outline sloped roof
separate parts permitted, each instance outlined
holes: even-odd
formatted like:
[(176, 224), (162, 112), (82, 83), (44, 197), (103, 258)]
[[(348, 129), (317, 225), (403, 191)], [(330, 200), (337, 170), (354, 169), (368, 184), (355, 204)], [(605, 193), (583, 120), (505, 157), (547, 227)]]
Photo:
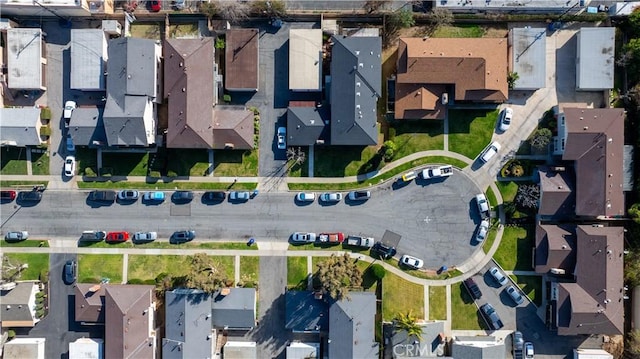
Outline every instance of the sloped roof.
[(379, 354), (379, 347), (374, 337), (376, 306), (376, 298), (374, 293), (368, 292), (350, 292), (349, 298), (334, 302), (329, 309), (329, 357), (334, 358), (378, 358)]
[(38, 28), (12, 28), (7, 30), (7, 43), (5, 47), (7, 54), (8, 82), (8, 87), (12, 89), (41, 89), (43, 84), (43, 77), (41, 60), (43, 57), (43, 51), (44, 43), (42, 35), (42, 30)]
[(545, 225), (539, 224), (536, 226), (535, 249), (535, 271), (539, 273), (547, 273), (553, 268), (564, 269), (568, 274), (573, 272), (576, 260), (576, 248), (575, 225)]
[(329, 118), (329, 113), (325, 107), (319, 108), (315, 107), (289, 107), (287, 111), (287, 146), (304, 146), (315, 145), (317, 141), (325, 138), (327, 132), (325, 123)]
[(104, 323), (105, 285), (97, 286), (94, 284), (80, 283), (76, 283), (75, 293), (75, 321), (79, 322)]
[(70, 119), (68, 132), (70, 135), (75, 145), (80, 145), (89, 146), (93, 145), (93, 141), (97, 141), (106, 144), (106, 135), (103, 120), (104, 107), (99, 107), (94, 106), (90, 107), (79, 107), (73, 110), (71, 119)]
[(441, 95), (448, 91), (445, 85), (414, 83), (416, 84), (396, 84), (395, 119), (445, 119), (446, 110), (446, 106), (442, 104)]
[(107, 285), (105, 291), (105, 358), (150, 358), (155, 356), (154, 335), (150, 331), (155, 329), (152, 324), (153, 313), (149, 313), (149, 309), (153, 304), (154, 286), (148, 285)]
[(615, 27), (582, 27), (578, 33), (577, 40), (577, 54), (576, 87), (581, 90), (597, 90), (610, 89), (614, 87), (615, 43)]
[[(391, 345), (386, 348), (387, 353), (391, 349), (393, 358), (416, 357), (422, 358), (427, 357), (437, 357), (439, 352), (444, 350), (444, 344), (438, 345), (441, 339), (440, 336), (445, 330), (444, 321), (435, 321), (431, 322), (418, 324), (422, 327), (422, 335), (419, 337), (413, 335), (409, 336), (406, 330), (395, 327), (391, 339)], [(394, 350), (391, 348), (402, 348), (402, 350)]]
[(330, 93), (331, 113), (331, 145), (376, 145), (378, 140), (377, 119), (377, 102), (381, 94), (381, 37), (354, 37), (332, 36), (333, 42), (331, 64), (331, 89)]
[(564, 108), (565, 124), (567, 131), (563, 160), (573, 160), (576, 174), (576, 204), (575, 213), (579, 216), (621, 216), (625, 214), (623, 183), (624, 122), (625, 115), (624, 109), (614, 108), (598, 109), (576, 108)]
[(212, 148), (214, 141), (212, 127), (214, 97), (214, 42), (212, 37), (197, 39), (167, 39), (163, 48), (164, 56), (164, 97), (168, 99), (168, 115), (167, 148)]
[(314, 292), (310, 291), (287, 291), (285, 294), (285, 328), (294, 332), (319, 332), (328, 330), (329, 306), (326, 301), (315, 298)]
[(41, 145), (41, 140), (38, 125), (40, 121), (40, 109), (32, 107), (21, 107), (19, 108), (0, 108), (0, 144), (9, 144), (20, 147)]
[(286, 347), (286, 359), (301, 359), (318, 358), (320, 351), (320, 343), (294, 342)]
[(168, 359), (211, 358), (213, 349), (212, 345), (215, 341), (208, 337), (212, 334), (211, 307), (211, 296), (203, 291), (195, 289), (177, 289), (165, 292), (165, 302), (166, 314), (165, 321), (166, 333), (162, 343), (162, 359)]
[(290, 29), (289, 38), (289, 88), (292, 90), (301, 90), (318, 91), (322, 89), (322, 29)]
[(225, 74), (225, 87), (227, 90), (246, 91), (258, 91), (258, 69), (259, 63), (258, 59), (259, 53), (259, 33), (258, 29), (231, 29), (226, 31)]
[(226, 106), (217, 106), (214, 111), (213, 126), (213, 149), (225, 149), (227, 144), (232, 144), (234, 149), (253, 149), (254, 145), (254, 115), (252, 111), (247, 110), (242, 107)]
[(546, 166), (539, 166), (538, 171), (541, 193), (538, 213), (543, 216), (547, 216), (555, 218), (559, 218), (573, 216), (575, 209), (575, 189), (572, 169), (568, 167), (563, 171), (555, 171)]
[(70, 88), (84, 90), (105, 90), (105, 77), (106, 65), (108, 57), (107, 34), (101, 29), (71, 29), (71, 61)]
[(16, 282), (16, 287), (11, 290), (7, 291), (4, 290), (0, 291), (0, 310), (2, 314), (1, 318), (3, 327), (9, 326), (14, 327), (33, 327), (37, 321), (34, 317), (34, 314), (29, 306), (29, 303), (32, 295), (35, 295), (37, 283), (34, 281), (25, 281), (23, 282)]
[(493, 336), (456, 336), (452, 346), (452, 356), (457, 359), (502, 359), (506, 358), (506, 353), (504, 341), (497, 342)]
[(537, 89), (546, 87), (546, 28), (536, 28), (527, 26), (523, 28), (514, 28), (510, 31), (512, 71), (518, 74), (518, 78), (514, 84), (514, 89)]
[(152, 107), (151, 100), (146, 96), (132, 96), (126, 95), (118, 100), (108, 95), (103, 117), (104, 127), (109, 146), (147, 146), (153, 143), (148, 140), (145, 122), (145, 117), (151, 115)]
[(256, 313), (256, 292), (254, 288), (229, 288), (229, 293), (226, 295), (219, 294), (213, 297), (212, 305), (213, 325), (216, 328), (245, 329), (249, 329), (255, 327)]

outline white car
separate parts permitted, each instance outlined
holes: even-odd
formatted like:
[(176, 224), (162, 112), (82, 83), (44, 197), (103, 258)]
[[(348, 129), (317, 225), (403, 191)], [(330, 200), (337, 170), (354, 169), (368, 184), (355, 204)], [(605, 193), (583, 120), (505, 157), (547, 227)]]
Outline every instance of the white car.
[(489, 145), (482, 153), (480, 157), (480, 160), (484, 163), (488, 162), (492, 157), (494, 157), (501, 148), (501, 145), (496, 141), (495, 141)]
[(316, 235), (315, 233), (311, 233), (295, 232), (292, 236), (292, 240), (293, 242), (302, 243), (312, 243), (316, 241)]
[(65, 176), (69, 177), (73, 177), (75, 173), (76, 164), (75, 157), (73, 156), (67, 156), (65, 159), (64, 168), (64, 172)]
[(339, 202), (342, 200), (342, 196), (343, 197), (341, 193), (324, 193), (319, 196), (319, 199), (323, 202), (330, 203), (334, 203)]
[(534, 355), (535, 355), (534, 351), (534, 347), (532, 343), (530, 342), (526, 342), (524, 346), (525, 355), (525, 359), (534, 359)]
[(284, 127), (279, 127), (277, 130), (277, 145), (278, 149), (282, 149), (280, 150), (286, 149), (286, 128)]
[(499, 124), (499, 130), (503, 132), (505, 132), (509, 127), (513, 117), (513, 112), (511, 108), (507, 107), (502, 111)]
[(77, 108), (77, 105), (75, 101), (66, 101), (65, 104), (63, 114), (64, 119), (67, 120), (71, 118), (73, 110)]
[(136, 232), (133, 237), (133, 241), (136, 242), (151, 242), (156, 240), (157, 238), (157, 232)]
[(489, 209), (490, 211), (488, 200), (487, 202), (486, 196), (482, 193), (481, 193), (477, 195), (476, 194), (475, 198), (478, 209), (482, 218), (488, 218), (489, 216)]
[(400, 264), (414, 269), (418, 269), (422, 268), (424, 264), (423, 260), (417, 258), (409, 255), (403, 255), (400, 260)]
[(296, 195), (296, 200), (300, 202), (313, 202), (315, 199), (315, 193), (311, 192), (301, 192)]
[(489, 271), (489, 272), (493, 278), (497, 281), (500, 286), (501, 286), (505, 285), (508, 281), (508, 280), (500, 271), (497, 267), (492, 267)]
[(485, 219), (480, 223), (476, 237), (476, 241), (479, 243), (483, 242), (486, 238), (489, 228), (489, 224), (490, 224), (488, 219)]
[(516, 288), (512, 285), (509, 285), (511, 286), (507, 287), (506, 291), (508, 294), (516, 304), (517, 305), (518, 305), (522, 304), (524, 300), (522, 296)]

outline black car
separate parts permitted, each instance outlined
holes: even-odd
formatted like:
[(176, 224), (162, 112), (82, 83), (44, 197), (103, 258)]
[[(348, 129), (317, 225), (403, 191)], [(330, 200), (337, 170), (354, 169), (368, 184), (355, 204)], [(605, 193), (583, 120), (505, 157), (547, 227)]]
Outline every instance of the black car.
[(207, 191), (209, 192), (205, 192), (202, 196), (202, 201), (205, 202), (221, 202), (225, 200), (226, 198), (226, 192), (222, 191)]
[(491, 330), (500, 330), (504, 326), (501, 320), (492, 305), (488, 303), (484, 303), (480, 308), (480, 309), (484, 316)]
[(192, 201), (193, 197), (193, 192), (191, 191), (175, 191), (172, 196), (172, 200), (175, 202), (180, 202), (184, 203)]
[(173, 244), (177, 244), (189, 242), (195, 238), (195, 231), (193, 230), (185, 230), (183, 231), (178, 231), (174, 232), (170, 239), (170, 243)]
[(116, 200), (117, 195), (115, 191), (111, 190), (95, 190), (89, 193), (88, 199), (91, 201), (99, 202), (112, 203)]
[(64, 277), (64, 282), (67, 284), (71, 284), (75, 282), (76, 278), (76, 271), (77, 265), (75, 261), (71, 260), (70, 260), (65, 263), (63, 271)]
[(473, 299), (479, 299), (483, 296), (482, 295), (481, 291), (478, 286), (472, 278), (468, 278), (463, 282), (467, 290)]
[(33, 202), (40, 201), (42, 198), (42, 192), (38, 191), (23, 191), (18, 193), (18, 201), (28, 201)]
[(376, 242), (373, 247), (372, 246), (371, 252), (376, 255), (380, 258), (385, 260), (391, 258), (396, 255), (396, 250), (394, 247), (388, 246), (384, 244), (381, 242)]

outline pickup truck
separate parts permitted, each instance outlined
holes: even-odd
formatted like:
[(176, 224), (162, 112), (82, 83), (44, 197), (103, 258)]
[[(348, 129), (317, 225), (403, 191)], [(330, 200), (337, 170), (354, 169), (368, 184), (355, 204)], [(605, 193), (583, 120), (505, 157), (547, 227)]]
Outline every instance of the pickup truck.
[(89, 195), (89, 200), (93, 201), (106, 202), (114, 202), (116, 198), (116, 193), (115, 191), (107, 190), (94, 190), (96, 191), (92, 191)]
[(361, 247), (366, 248), (370, 248), (373, 246), (374, 242), (374, 238), (368, 237), (353, 236), (349, 236), (346, 241), (346, 244), (350, 246)]
[(339, 232), (337, 233), (321, 233), (318, 237), (318, 241), (322, 243), (326, 243), (337, 244), (342, 243), (344, 240), (344, 233)]
[(451, 176), (453, 173), (453, 167), (450, 165), (446, 165), (442, 166), (436, 167), (431, 167), (427, 168), (422, 171), (422, 178), (425, 179), (431, 179)]

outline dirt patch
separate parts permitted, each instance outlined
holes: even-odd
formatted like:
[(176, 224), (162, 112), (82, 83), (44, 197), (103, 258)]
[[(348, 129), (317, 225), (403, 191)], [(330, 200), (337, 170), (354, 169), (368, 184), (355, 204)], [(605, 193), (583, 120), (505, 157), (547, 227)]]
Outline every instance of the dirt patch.
[(486, 26), (488, 27), (484, 27), (484, 33), (483, 37), (488, 38), (502, 38), (507, 37), (508, 33), (508, 29), (502, 27), (498, 27)]

